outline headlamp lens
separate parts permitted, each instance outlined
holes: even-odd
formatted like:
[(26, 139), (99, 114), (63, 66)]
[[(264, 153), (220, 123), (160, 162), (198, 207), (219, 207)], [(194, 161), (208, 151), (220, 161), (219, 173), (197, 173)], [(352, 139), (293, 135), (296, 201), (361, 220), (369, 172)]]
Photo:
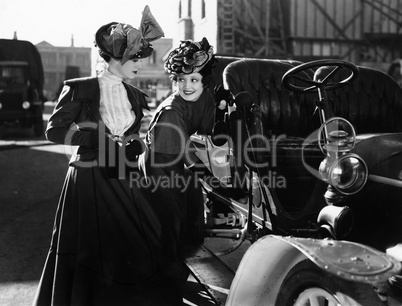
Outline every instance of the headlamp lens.
[(356, 193), (361, 190), (364, 186), (367, 180), (367, 167), (364, 161), (358, 156), (354, 154), (345, 154), (338, 159), (331, 167), (329, 171), (329, 183), (340, 192), (344, 194), (352, 194)]

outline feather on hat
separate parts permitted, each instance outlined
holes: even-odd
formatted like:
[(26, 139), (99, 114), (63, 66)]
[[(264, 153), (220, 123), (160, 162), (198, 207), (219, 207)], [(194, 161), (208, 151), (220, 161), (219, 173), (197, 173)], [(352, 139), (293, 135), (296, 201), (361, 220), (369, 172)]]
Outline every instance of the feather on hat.
[(203, 69), (206, 65), (213, 57), (213, 49), (210, 45), (207, 39), (205, 37), (199, 42), (194, 42), (190, 40), (182, 41), (179, 47), (170, 52), (164, 66), (165, 70), (169, 73), (173, 73), (178, 74), (182, 73), (187, 74), (198, 72)]

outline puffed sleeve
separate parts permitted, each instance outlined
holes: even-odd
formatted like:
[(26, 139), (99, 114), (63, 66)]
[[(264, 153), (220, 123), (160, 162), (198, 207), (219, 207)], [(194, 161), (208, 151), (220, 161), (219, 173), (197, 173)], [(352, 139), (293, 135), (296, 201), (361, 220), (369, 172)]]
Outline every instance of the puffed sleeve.
[(170, 154), (177, 155), (183, 154), (185, 145), (189, 138), (185, 124), (183, 119), (176, 111), (172, 110), (165, 110), (160, 116), (154, 128), (154, 135), (152, 147), (155, 152), (160, 153)]
[(70, 85), (65, 85), (60, 95), (59, 100), (52, 114), (49, 119), (45, 133), (46, 138), (51, 141), (56, 143), (77, 146), (96, 147), (98, 138), (94, 128), (81, 129), (76, 125), (74, 123), (82, 109), (82, 103), (77, 101), (72, 101), (73, 89)]
[(179, 113), (173, 110), (165, 110), (160, 116), (154, 128), (152, 146), (152, 150), (160, 156), (164, 156), (162, 159), (166, 161), (173, 160), (181, 160), (188, 166), (194, 163), (198, 158), (195, 154), (195, 149), (190, 139), (184, 119)]

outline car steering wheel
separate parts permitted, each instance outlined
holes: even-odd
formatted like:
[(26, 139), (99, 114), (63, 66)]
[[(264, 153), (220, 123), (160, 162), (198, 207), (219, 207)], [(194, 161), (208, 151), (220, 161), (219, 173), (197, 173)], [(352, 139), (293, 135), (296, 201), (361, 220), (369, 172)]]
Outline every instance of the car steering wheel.
[[(318, 89), (326, 91), (336, 89), (348, 84), (358, 76), (359, 70), (357, 66), (349, 62), (342, 60), (318, 60), (302, 64), (289, 70), (282, 76), (282, 85), (289, 90), (296, 92), (317, 92)], [(340, 74), (341, 80), (329, 82), (336, 74)], [(305, 86), (297, 85), (296, 86), (295, 81), (299, 81), (306, 84)], [(345, 77), (343, 71), (349, 72), (349, 75)], [(314, 72), (314, 76), (311, 78), (311, 72)]]

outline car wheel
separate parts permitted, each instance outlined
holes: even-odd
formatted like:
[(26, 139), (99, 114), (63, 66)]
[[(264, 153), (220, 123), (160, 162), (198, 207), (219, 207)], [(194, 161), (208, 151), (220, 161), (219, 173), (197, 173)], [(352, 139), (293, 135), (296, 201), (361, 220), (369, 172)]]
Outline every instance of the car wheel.
[(383, 305), (378, 296), (369, 284), (349, 281), (328, 273), (322, 270), (309, 260), (304, 260), (295, 265), (289, 272), (282, 283), (276, 302), (276, 306), (288, 306), (321, 305), (338, 306), (336, 305), (349, 306), (372, 306)]

